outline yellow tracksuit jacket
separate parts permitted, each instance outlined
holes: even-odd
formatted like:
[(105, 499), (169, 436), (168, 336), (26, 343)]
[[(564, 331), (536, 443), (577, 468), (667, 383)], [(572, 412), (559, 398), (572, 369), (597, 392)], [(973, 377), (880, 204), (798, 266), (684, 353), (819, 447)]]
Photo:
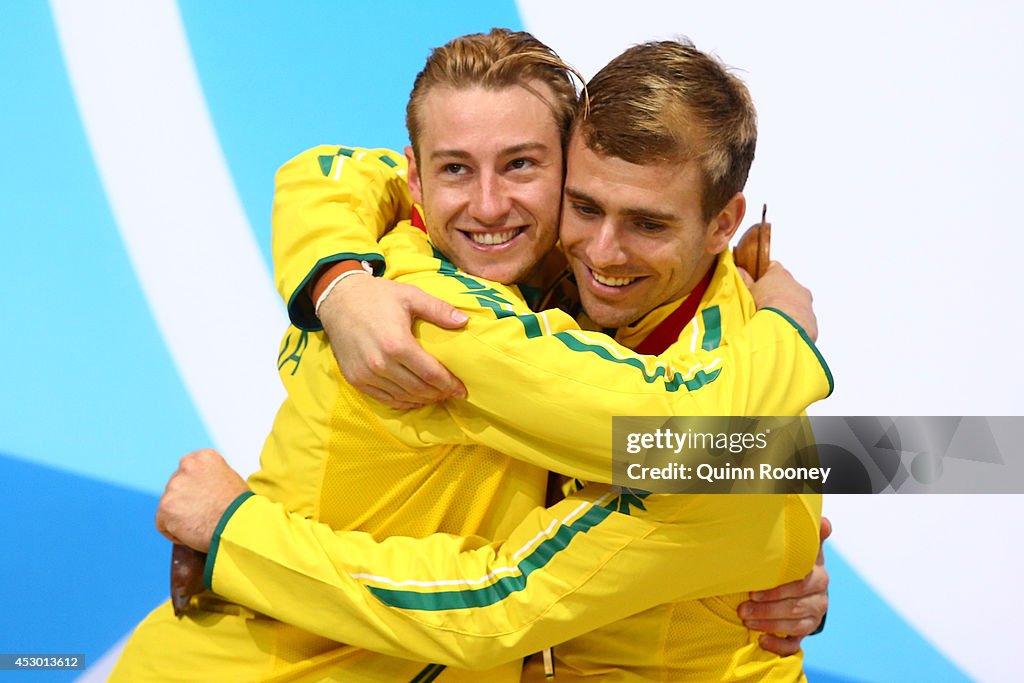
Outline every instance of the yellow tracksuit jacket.
[[(278, 366), (289, 392), (251, 485), (258, 495), (238, 502), (222, 521), (207, 568), (213, 591), (247, 609), (206, 600), (209, 610), (191, 618), (203, 643), (220, 639), (242, 653), (240, 629), (261, 642), (246, 669), (233, 658), (224, 671), (271, 680), (407, 680), (459, 680), (460, 672), (411, 663), (325, 642), (329, 638), (399, 656), (475, 668), (511, 659), (662, 603), (772, 586), (805, 575), (816, 553), (817, 501), (795, 496), (649, 496), (637, 507), (606, 486), (594, 484), (550, 510), (521, 511), (538, 500), (537, 471), (494, 453), (473, 453), (479, 443), (588, 481), (608, 482), (611, 414), (791, 414), (830, 391), (828, 370), (800, 330), (775, 312), (760, 312), (723, 347), (693, 352), (689, 347), (752, 313), (751, 302), (721, 310), (738, 283), (728, 258), (723, 260), (692, 329), (658, 361), (641, 357), (599, 335), (581, 332), (564, 313), (531, 313), (515, 289), (465, 276), (438, 255), (420, 231), (405, 224), (382, 241), (389, 277), (416, 284), (466, 310), (472, 317), (467, 330), (452, 332), (424, 326), (418, 331), (425, 345), (466, 382), (471, 398), (400, 415), (360, 397), (342, 382), (324, 338), (293, 327), (286, 336)], [(306, 181), (301, 156), (280, 172), (278, 199)], [(317, 169), (328, 179), (338, 160), (359, 161), (354, 155), (314, 153)], [(154, 616), (150, 628), (179, 634), (189, 629)], [(486, 674), (486, 680), (514, 679), (518, 674), (510, 666)], [(669, 550), (691, 571), (653, 560)], [(718, 330), (698, 329), (709, 321), (716, 306)], [(767, 363), (776, 370), (761, 377), (751, 368)], [(458, 535), (414, 539), (436, 530)], [(507, 543), (490, 545), (482, 539), (508, 536)], [(750, 534), (720, 534), (731, 525)], [(373, 258), (373, 250), (342, 253)], [(626, 578), (636, 581), (636, 590), (623, 590)], [(218, 626), (197, 623), (213, 614)], [(683, 558), (716, 558), (695, 564)], [(353, 206), (344, 199), (332, 208)]]

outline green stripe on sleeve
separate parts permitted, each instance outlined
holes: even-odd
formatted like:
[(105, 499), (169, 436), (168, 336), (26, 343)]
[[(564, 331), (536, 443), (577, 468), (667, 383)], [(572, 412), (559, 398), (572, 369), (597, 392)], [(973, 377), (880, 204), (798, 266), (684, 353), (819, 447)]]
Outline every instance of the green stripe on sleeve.
[(613, 510), (592, 506), (585, 514), (568, 526), (562, 525), (553, 537), (539, 544), (537, 548), (517, 564), (520, 574), (503, 578), (488, 586), (474, 589), (450, 590), (429, 593), (400, 589), (390, 589), (367, 586), (368, 590), (385, 605), (403, 609), (429, 611), (468, 609), (484, 607), (500, 602), (512, 594), (521, 591), (526, 587), (529, 575), (545, 566), (558, 554), (565, 549), (577, 534), (586, 532), (609, 517)]
[(812, 350), (825, 373), (828, 382), (829, 388), (827, 396), (830, 396), (834, 389), (834, 379), (829, 367), (815, 344), (810, 338), (804, 329), (794, 320), (789, 315), (778, 309), (768, 307), (759, 310), (764, 310), (771, 311), (781, 316), (795, 328), (799, 333), (801, 337)]
[(594, 344), (587, 344), (571, 334), (564, 332), (559, 332), (552, 335), (572, 350), (584, 353), (592, 353), (607, 361), (627, 365), (640, 371), (646, 382), (652, 384), (659, 380), (663, 380), (665, 391), (674, 392), (683, 387), (689, 391), (695, 391), (715, 380), (720, 375), (721, 369), (716, 369), (710, 373), (703, 370), (697, 371), (691, 379), (686, 380), (681, 373), (675, 372), (671, 378), (667, 376), (667, 372), (664, 366), (658, 366), (653, 374), (649, 374), (645, 365), (638, 357), (620, 358), (615, 356), (605, 347)]
[(492, 300), (481, 297), (477, 297), (478, 304), (493, 311), (496, 319), (515, 316), (514, 312), (505, 308), (499, 303)]
[(534, 338), (542, 336), (542, 332), (539, 321), (536, 315), (532, 314), (524, 314), (516, 316), (524, 326), (525, 332), (527, 338)]
[(206, 590), (212, 590), (212, 583), (213, 571), (219, 546), (221, 536), (229, 520), (241, 505), (247, 500), (255, 494), (251, 491), (246, 491), (238, 496), (228, 507), (222, 515), (214, 531), (208, 552), (204, 569), (203, 582)]

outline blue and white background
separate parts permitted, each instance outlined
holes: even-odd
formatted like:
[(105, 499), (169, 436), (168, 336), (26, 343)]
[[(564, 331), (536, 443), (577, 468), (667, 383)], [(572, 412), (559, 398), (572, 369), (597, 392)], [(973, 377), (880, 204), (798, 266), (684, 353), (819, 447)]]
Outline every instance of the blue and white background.
[[(214, 444), (243, 472), (251, 471), (281, 395), (273, 365), (285, 317), (270, 280), (269, 215), (275, 169), (294, 154), (320, 142), (402, 147), (404, 100), (429, 48), (456, 35), (500, 25), (530, 29), (588, 76), (630, 43), (682, 34), (741, 70), (759, 106), (761, 141), (746, 195), (752, 208), (768, 201), (776, 229), (773, 253), (813, 288), (822, 331), (820, 343), (837, 379), (837, 392), (817, 413), (887, 415), (1024, 415), (1019, 269), (1024, 240), (1016, 221), (1023, 153), (1024, 9), (1012, 2), (780, 3), (552, 2), (548, 0), (436, 3), (249, 2), (24, 0), (0, 6), (0, 360), (0, 597), (0, 653), (85, 653), (90, 667), (81, 680), (102, 680), (119, 643), (139, 619), (167, 595), (168, 544), (152, 528), (157, 497), (182, 453)], [(806, 642), (811, 681), (1019, 681), (1013, 658), (1023, 564), (1020, 496), (832, 497), (825, 506), (837, 529), (827, 548), (833, 595), (827, 632)], [(0, 678), (28, 678), (34, 674), (0, 672)]]

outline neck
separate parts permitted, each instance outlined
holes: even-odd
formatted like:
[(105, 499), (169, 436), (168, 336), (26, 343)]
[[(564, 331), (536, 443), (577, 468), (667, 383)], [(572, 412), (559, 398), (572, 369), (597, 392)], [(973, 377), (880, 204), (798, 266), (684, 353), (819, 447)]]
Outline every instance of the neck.
[(548, 287), (564, 273), (567, 267), (567, 262), (561, 250), (556, 247), (550, 250), (518, 283), (542, 289)]

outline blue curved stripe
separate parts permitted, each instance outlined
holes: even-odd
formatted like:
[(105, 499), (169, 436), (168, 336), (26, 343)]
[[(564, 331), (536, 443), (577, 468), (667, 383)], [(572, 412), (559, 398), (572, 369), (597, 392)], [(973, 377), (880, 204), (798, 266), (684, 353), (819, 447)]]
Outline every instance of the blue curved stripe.
[(300, 152), (319, 144), (345, 144), (401, 150), (407, 143), (404, 116), (408, 92), (430, 49), (464, 33), (487, 31), (496, 26), (523, 28), (515, 3), (509, 0), (441, 6), (425, 2), (345, 3), (323, 1), (298, 3), (247, 2), (243, 11), (233, 4), (180, 0), (179, 6), (207, 102), (237, 188), (258, 241), (269, 265), (270, 210), (275, 169)]
[(13, 3), (3, 9), (5, 39), (0, 42), (0, 88), (4, 93), (4, 163), (0, 165), (0, 213), (3, 217), (3, 246), (0, 250), (0, 297), (3, 320), (0, 330), (0, 356), (3, 360), (3, 379), (0, 383), (0, 450), (70, 471), (156, 493), (182, 454), (211, 442), (183, 386), (137, 282), (105, 196), (70, 89), (51, 17), (42, 3)]

